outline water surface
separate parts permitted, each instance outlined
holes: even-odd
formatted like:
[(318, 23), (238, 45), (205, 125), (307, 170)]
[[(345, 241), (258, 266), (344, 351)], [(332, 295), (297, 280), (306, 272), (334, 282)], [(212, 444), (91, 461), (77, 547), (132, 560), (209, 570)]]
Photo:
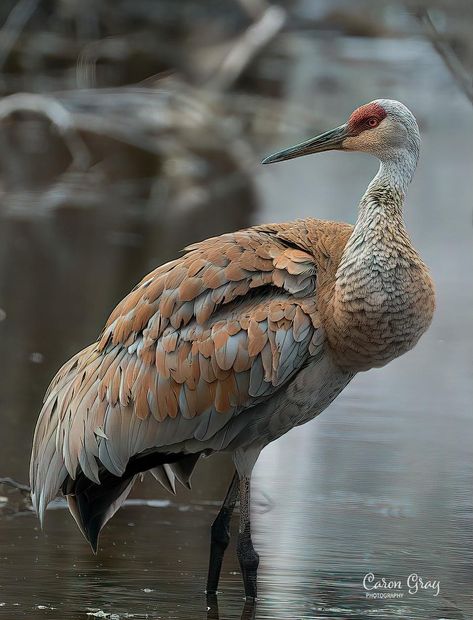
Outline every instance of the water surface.
[[(259, 574), (260, 599), (256, 613), (257, 619), (467, 619), (473, 617), (473, 461), (472, 457), (473, 231), (472, 219), (473, 113), (428, 45), (419, 42), (343, 40), (315, 44), (309, 38), (301, 50), (301, 76), (293, 75), (302, 103), (327, 111), (327, 127), (340, 123), (352, 106), (379, 96), (402, 99), (417, 113), (423, 132), (422, 156), (405, 215), (415, 244), (431, 268), (437, 286), (438, 308), (432, 328), (413, 351), (384, 368), (359, 375), (321, 418), (291, 432), (263, 452), (254, 474), (254, 539), (262, 559)], [(49, 512), (44, 534), (18, 494), (2, 489), (0, 525), (0, 617), (5, 618), (207, 618), (238, 619), (243, 611), (242, 586), (233, 546), (229, 550), (222, 576), (219, 610), (207, 610), (203, 589), (206, 578), (209, 528), (231, 476), (231, 465), (220, 456), (201, 463), (192, 493), (182, 490), (172, 498), (150, 481), (136, 487), (135, 502), (121, 510), (103, 532), (98, 555), (94, 557), (62, 504)], [(26, 480), (32, 428), (47, 381), (62, 361), (93, 339), (114, 303), (156, 259), (156, 248), (137, 253), (130, 249), (117, 260), (113, 244), (103, 244), (95, 254), (73, 239), (81, 238), (73, 215), (36, 224), (9, 222), (13, 235), (1, 254), (2, 286), (0, 334), (2, 339), (2, 445), (0, 473)], [(262, 205), (254, 221), (285, 220), (306, 215), (354, 222), (357, 202), (376, 166), (368, 157), (328, 154), (263, 169), (257, 177)], [(395, 600), (369, 600), (362, 579), (368, 573), (405, 583), (411, 573), (440, 583), (440, 592), (420, 591)], [(337, 89), (324, 95), (316, 88), (326, 75), (336, 76)], [(48, 285), (48, 265), (66, 270), (58, 286)], [(306, 136), (277, 137), (267, 151)], [(113, 280), (99, 281), (104, 273), (114, 273)], [(310, 62), (316, 53), (324, 62)]]

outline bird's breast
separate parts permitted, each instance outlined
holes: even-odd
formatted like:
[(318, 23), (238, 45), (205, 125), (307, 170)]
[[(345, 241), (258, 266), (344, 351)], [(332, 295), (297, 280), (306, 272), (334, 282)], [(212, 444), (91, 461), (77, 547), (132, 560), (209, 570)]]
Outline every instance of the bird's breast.
[(424, 264), (415, 265), (408, 263), (404, 265), (398, 264), (392, 269), (377, 269), (374, 265), (336, 283), (333, 296), (330, 302), (330, 311), (326, 317), (325, 326), (329, 345), (336, 361), (342, 368), (355, 372), (383, 366), (412, 348), (427, 329), (431, 322), (435, 305), (433, 283)]

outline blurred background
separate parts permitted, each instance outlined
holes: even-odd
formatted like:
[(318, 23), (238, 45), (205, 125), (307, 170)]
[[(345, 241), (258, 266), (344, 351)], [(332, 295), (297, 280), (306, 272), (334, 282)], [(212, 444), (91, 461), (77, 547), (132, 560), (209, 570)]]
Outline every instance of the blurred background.
[[(438, 307), (434, 323), (415, 350), (385, 368), (358, 376), (320, 419), (290, 433), (264, 451), (254, 475), (254, 542), (261, 555), (258, 619), (347, 618), (465, 619), (473, 617), (473, 420), (473, 200), (473, 6), (469, 0), (280, 0), (1, 0), (0, 17), (0, 476), (26, 483), (32, 433), (45, 389), (60, 364), (96, 338), (114, 305), (152, 268), (176, 255), (187, 243), (257, 223), (309, 216), (354, 222), (357, 203), (378, 164), (366, 156), (330, 153), (263, 168), (258, 163), (264, 155), (342, 123), (354, 108), (375, 98), (401, 99), (417, 116), (424, 140), (421, 161), (408, 197), (406, 219), (413, 241), (430, 267), (437, 287)], [(207, 567), (209, 529), (232, 472), (227, 459), (215, 456), (199, 464), (192, 493), (182, 490), (173, 498), (150, 480), (138, 485), (131, 500), (103, 531), (98, 557), (94, 557), (60, 501), (48, 514), (45, 533), (41, 533), (25, 493), (0, 482), (0, 617), (87, 618), (207, 618), (203, 589)], [(396, 601), (366, 599), (362, 581), (370, 570), (380, 577), (405, 580), (410, 573), (440, 581), (440, 595), (425, 590)], [(220, 618), (240, 618), (243, 593), (235, 554), (229, 549), (221, 581)]]

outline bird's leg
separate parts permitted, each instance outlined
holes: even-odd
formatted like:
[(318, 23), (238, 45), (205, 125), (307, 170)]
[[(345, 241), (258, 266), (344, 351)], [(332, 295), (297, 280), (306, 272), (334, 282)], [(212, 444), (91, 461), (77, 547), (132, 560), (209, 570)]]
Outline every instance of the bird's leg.
[(206, 595), (207, 609), (207, 616), (206, 620), (220, 620), (218, 601), (217, 594), (215, 593), (211, 593)]
[(235, 472), (220, 510), (216, 518), (211, 527), (211, 538), (210, 557), (206, 592), (209, 595), (215, 594), (217, 590), (224, 554), (230, 539), (229, 527), (230, 521), (238, 495), (238, 474)]
[(240, 620), (255, 620), (256, 614), (256, 599), (247, 599), (243, 608)]
[(250, 477), (245, 476), (240, 479), (239, 485), (240, 491), (240, 518), (239, 533), (237, 547), (237, 553), (243, 577), (246, 600), (256, 599), (257, 595), (257, 570), (259, 562), (259, 556), (253, 546), (251, 535), (250, 512)]

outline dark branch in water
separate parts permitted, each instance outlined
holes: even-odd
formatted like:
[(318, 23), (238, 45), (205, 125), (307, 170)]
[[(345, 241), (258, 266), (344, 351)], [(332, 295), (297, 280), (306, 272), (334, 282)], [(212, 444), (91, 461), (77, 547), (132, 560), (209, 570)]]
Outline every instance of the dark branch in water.
[(469, 75), (459, 58), (445, 37), (438, 30), (431, 18), (427, 9), (420, 9), (415, 13), (425, 28), (427, 36), (432, 45), (441, 58), (460, 88), (473, 105), (473, 76)]
[(74, 117), (68, 109), (57, 98), (45, 95), (32, 93), (17, 93), (3, 98), (0, 102), (0, 121), (19, 111), (24, 112), (30, 112), (46, 116), (62, 136), (69, 151), (76, 168), (80, 170), (85, 170), (89, 164), (90, 160), (90, 156), (87, 148), (75, 125)]
[(257, 55), (281, 30), (285, 24), (287, 15), (283, 8), (276, 6), (268, 6), (264, 1), (254, 6), (246, 0), (240, 0), (254, 18), (253, 22), (246, 31), (242, 33), (222, 63), (219, 70), (209, 83), (212, 87), (222, 90), (230, 88), (236, 81)]
[(20, 0), (13, 8), (9, 14), (0, 32), (0, 69), (3, 69), (5, 62), (26, 24), (33, 14), (37, 7), (39, 0)]
[(29, 494), (31, 490), (29, 486), (25, 484), (20, 483), (9, 477), (3, 477), (5, 478), (0, 478), (0, 484), (4, 484), (16, 489), (22, 492), (23, 493), (27, 493)]

